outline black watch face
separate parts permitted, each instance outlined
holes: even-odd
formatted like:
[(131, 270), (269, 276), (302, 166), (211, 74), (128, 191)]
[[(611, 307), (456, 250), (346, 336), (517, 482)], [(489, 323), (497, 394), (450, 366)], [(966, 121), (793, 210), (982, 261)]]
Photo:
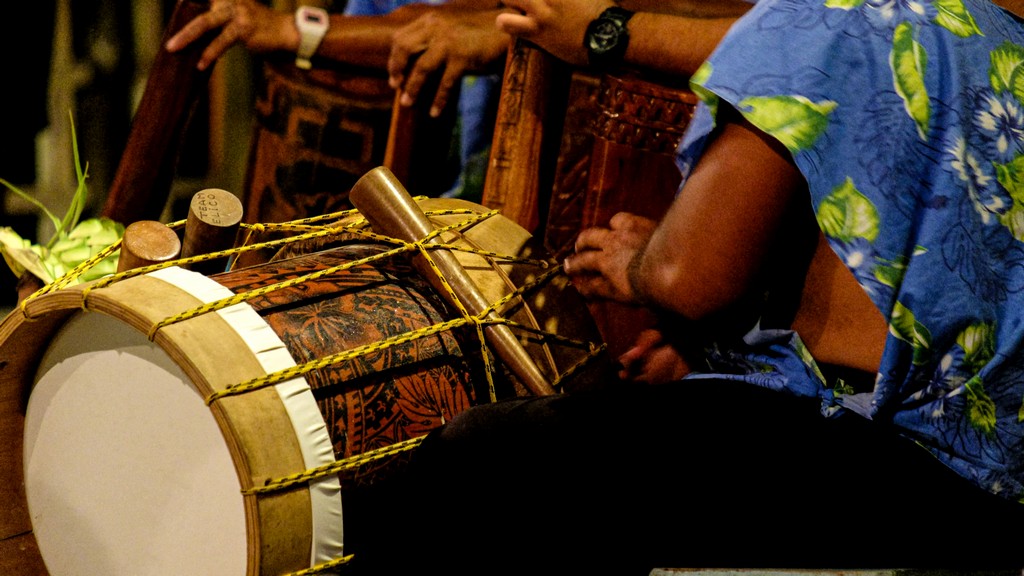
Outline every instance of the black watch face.
[(619, 28), (616, 22), (605, 20), (600, 20), (595, 22), (590, 34), (589, 39), (590, 49), (599, 52), (603, 52), (616, 45), (619, 35)]

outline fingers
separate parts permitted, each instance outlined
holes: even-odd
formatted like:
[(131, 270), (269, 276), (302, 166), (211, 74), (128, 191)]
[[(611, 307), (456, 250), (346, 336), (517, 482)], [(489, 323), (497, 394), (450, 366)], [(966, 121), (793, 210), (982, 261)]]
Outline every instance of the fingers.
[(165, 49), (169, 52), (174, 52), (182, 50), (209, 32), (222, 27), (222, 32), (214, 38), (204, 50), (197, 64), (198, 70), (205, 70), (214, 62), (238, 40), (238, 34), (233, 32), (230, 25), (235, 15), (234, 3), (229, 2), (211, 5), (210, 10), (196, 17), (184, 26), (165, 43)]
[(431, 117), (438, 117), (442, 114), (448, 103), (449, 96), (455, 86), (460, 83), (464, 70), (450, 65), (447, 66), (438, 86), (430, 112)]
[(205, 70), (212, 65), (231, 47), (239, 40), (239, 35), (230, 26), (225, 28), (219, 35), (214, 38), (203, 52), (197, 64), (197, 69), (201, 70)]
[(604, 275), (588, 273), (579, 273), (573, 275), (571, 281), (576, 290), (584, 299), (591, 300), (613, 300), (616, 293), (614, 287)]
[(495, 24), (500, 31), (515, 36), (529, 37), (538, 33), (539, 29), (538, 23), (534, 18), (525, 15), (509, 13), (501, 13), (496, 17)]
[(638, 334), (634, 346), (629, 349), (617, 358), (620, 365), (619, 377), (624, 380), (642, 383), (654, 384), (668, 382), (680, 379), (689, 372), (689, 367), (683, 355), (667, 341), (661, 331), (654, 329), (644, 329)]
[(389, 82), (393, 88), (403, 90), (399, 101), (402, 106), (411, 106), (420, 96), (425, 86), (442, 70), (431, 104), (430, 115), (434, 117), (440, 116), (456, 86), (468, 69), (467, 61), (452, 44), (451, 36), (440, 31), (451, 27), (452, 23), (446, 23), (437, 15), (432, 13), (423, 16), (394, 33), (388, 64)]
[(601, 260), (598, 251), (594, 249), (581, 248), (577, 240), (576, 252), (564, 258), (563, 267), (566, 273), (573, 275), (590, 274), (598, 272)]
[(399, 103), (404, 106), (411, 106), (416, 100), (423, 86), (427, 81), (429, 76), (440, 66), (444, 63), (443, 58), (435, 51), (428, 50), (416, 56), (412, 65), (399, 88), (403, 91)]
[(618, 212), (609, 221), (609, 228), (613, 230), (620, 230), (643, 235), (649, 235), (656, 226), (656, 222), (648, 218), (626, 212)]
[(406, 80), (406, 73), (414, 56), (422, 51), (422, 42), (418, 40), (413, 45), (412, 36), (415, 31), (408, 26), (400, 29), (392, 36), (392, 45), (387, 64), (390, 86), (396, 90), (402, 88)]
[(210, 12), (206, 12), (190, 21), (165, 43), (165, 49), (171, 52), (179, 51), (199, 38), (208, 31), (223, 25), (223, 23), (218, 24), (216, 15)]
[(610, 229), (601, 227), (594, 227), (585, 229), (578, 234), (574, 247), (577, 254), (590, 250), (601, 250), (609, 241), (612, 233)]

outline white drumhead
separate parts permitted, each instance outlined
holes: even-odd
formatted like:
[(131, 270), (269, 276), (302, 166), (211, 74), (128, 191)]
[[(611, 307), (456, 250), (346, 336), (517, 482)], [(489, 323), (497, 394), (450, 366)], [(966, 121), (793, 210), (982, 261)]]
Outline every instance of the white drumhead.
[[(99, 312), (81, 312), (62, 325), (42, 357), (26, 409), (24, 439), (24, 471), (26, 495), (34, 534), (51, 576), (214, 574), (224, 576), (247, 574), (250, 527), (247, 522), (237, 469), (218, 422), (191, 380), (162, 348), (117, 318)], [(287, 414), (307, 469), (335, 462), (331, 439), (307, 382), (298, 376), (274, 386)], [(308, 487), (312, 511), (310, 567), (343, 555), (341, 492), (337, 477), (331, 476), (310, 482)], [(241, 339), (244, 353), (252, 354), (267, 374), (295, 365), (294, 361), (274, 330), (246, 303), (216, 311), (226, 327)], [(150, 274), (206, 303), (231, 295), (231, 291), (208, 277), (173, 266)]]
[(213, 415), (185, 375), (155, 343), (111, 317), (95, 313), (78, 313), (62, 328), (43, 357), (26, 412), (25, 435), (25, 472), (26, 492), (34, 533), (51, 575), (117, 575), (246, 574), (247, 535), (242, 496), (235, 467)]

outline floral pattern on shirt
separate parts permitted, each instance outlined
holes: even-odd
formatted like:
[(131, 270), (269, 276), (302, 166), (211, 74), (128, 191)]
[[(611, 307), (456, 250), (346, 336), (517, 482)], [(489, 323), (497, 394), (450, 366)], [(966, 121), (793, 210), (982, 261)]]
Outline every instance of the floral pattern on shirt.
[(741, 346), (712, 352), (709, 372), (694, 377), (724, 376), (803, 395), (819, 395), (826, 415), (843, 409), (892, 423), (950, 467), (984, 489), (1014, 500), (1024, 500), (1024, 157), (1024, 23), (986, 0), (762, 0), (734, 27), (691, 82), (703, 102), (680, 147), (678, 162), (685, 179), (713, 131), (716, 113), (724, 104), (737, 109), (754, 125), (786, 145), (807, 181), (819, 225), (832, 247), (889, 322), (889, 335), (873, 393), (828, 389), (796, 334), (750, 334)]

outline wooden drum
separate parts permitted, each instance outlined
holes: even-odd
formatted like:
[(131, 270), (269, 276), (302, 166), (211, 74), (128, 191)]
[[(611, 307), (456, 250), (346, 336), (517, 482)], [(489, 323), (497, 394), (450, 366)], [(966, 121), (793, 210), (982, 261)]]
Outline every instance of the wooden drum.
[[(315, 249), (299, 243), (267, 263), (206, 277), (177, 265), (151, 267), (33, 296), (0, 323), (0, 459), (0, 553), (26, 574), (83, 575), (155, 574), (282, 575), (346, 562), (341, 515), (347, 489), (397, 474), (420, 437), (470, 406), (506, 396), (529, 394), (518, 376), (488, 345), (479, 328), (439, 293), (413, 264), (407, 244), (379, 235), (356, 213), (325, 224), (319, 231), (345, 231), (320, 237)], [(517, 224), (462, 200), (430, 199), (419, 204), (435, 226), (453, 226), (441, 236), (444, 243), (475, 250), (452, 253), (518, 339), (556, 393), (602, 381), (611, 372), (598, 333), (583, 304), (554, 263)]]

